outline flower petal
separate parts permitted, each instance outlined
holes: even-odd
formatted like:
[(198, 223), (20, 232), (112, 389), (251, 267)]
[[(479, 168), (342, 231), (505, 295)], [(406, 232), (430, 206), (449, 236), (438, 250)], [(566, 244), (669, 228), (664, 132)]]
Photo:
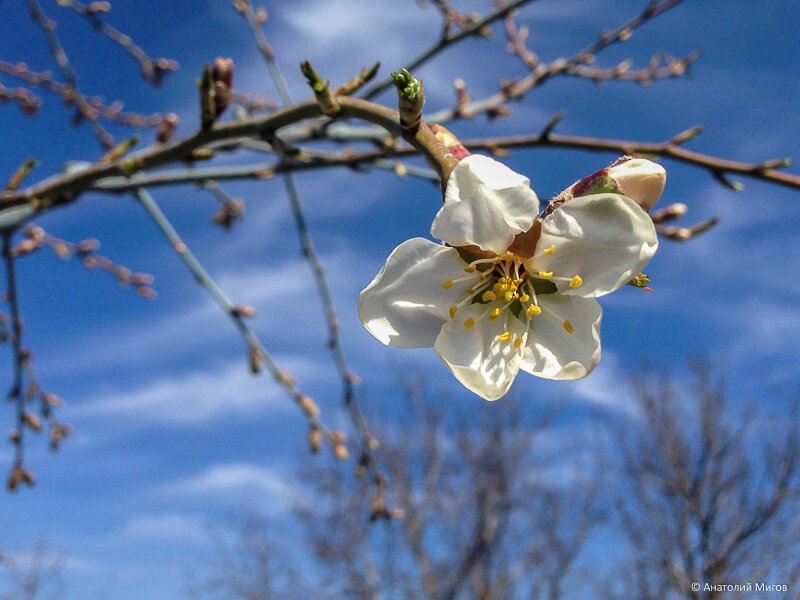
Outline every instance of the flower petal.
[[(489, 321), (487, 317), (489, 310), (485, 304), (472, 304), (459, 311), (456, 318), (450, 320), (445, 324), (436, 340), (434, 348), (441, 359), (465, 387), (487, 400), (495, 400), (501, 397), (507, 392), (514, 380), (520, 367), (527, 328), (526, 324), (506, 312), (493, 322)], [(498, 337), (507, 332), (511, 333), (511, 340), (501, 342)], [(468, 329), (463, 326), (467, 319), (473, 319), (474, 326)], [(515, 339), (523, 337), (522, 342), (515, 344)]]
[[(562, 294), (594, 297), (610, 293), (629, 281), (644, 268), (656, 251), (658, 244), (655, 228), (649, 216), (631, 199), (617, 194), (595, 194), (571, 199), (558, 207), (542, 221), (542, 233), (533, 257), (525, 266), (531, 271), (554, 272), (553, 280)], [(577, 275), (583, 283), (574, 287), (568, 284)]]
[(501, 255), (508, 247), (516, 234), (530, 229), (539, 211), (539, 201), (532, 189), (528, 178), (513, 171), (501, 163), (483, 155), (471, 155), (461, 160), (450, 175), (446, 188), (444, 205), (436, 215), (431, 228), (431, 235), (454, 246), (478, 245), (482, 250), (491, 250)]
[(557, 294), (539, 295), (538, 300), (543, 313), (533, 316), (524, 351), (523, 361), (520, 366), (522, 370), (537, 376), (549, 379), (578, 379), (588, 375), (598, 363), (601, 355), (600, 336), (600, 328), (602, 317), (602, 309), (595, 299)]
[(443, 324), (449, 319), (449, 307), (455, 304), (457, 299), (465, 295), (465, 291), (470, 285), (470, 280), (455, 283), (447, 289), (443, 289), (443, 282), (466, 276), (463, 269), (465, 264), (454, 248), (445, 247), (423, 238), (413, 238), (402, 243), (391, 253), (382, 269), (373, 280), (360, 294), (358, 304), (359, 317), (367, 330), (383, 343), (390, 346), (405, 348), (432, 347)]

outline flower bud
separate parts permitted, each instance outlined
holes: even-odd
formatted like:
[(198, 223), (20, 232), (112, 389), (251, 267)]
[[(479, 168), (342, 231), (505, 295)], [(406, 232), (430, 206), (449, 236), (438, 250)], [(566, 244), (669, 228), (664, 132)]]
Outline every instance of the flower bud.
[(233, 74), (233, 63), (232, 59), (218, 58), (213, 62), (212, 72), (212, 76), (214, 92), (214, 102), (215, 116), (219, 116), (227, 107), (232, 98)]
[(342, 444), (338, 444), (333, 447), (333, 451), (334, 455), (338, 460), (342, 461), (346, 461), (349, 457), (349, 453), (346, 447)]
[(36, 415), (32, 413), (28, 412), (23, 412), (22, 418), (25, 424), (32, 430), (37, 432), (41, 431), (42, 427), (42, 423), (40, 418)]
[(173, 113), (169, 113), (164, 118), (161, 123), (157, 134), (157, 138), (160, 143), (166, 143), (172, 138), (179, 122), (179, 117)]
[(627, 157), (622, 157), (608, 169), (608, 175), (613, 178), (620, 187), (624, 195), (632, 199), (646, 211), (650, 211), (662, 194), (666, 180), (666, 173), (663, 166), (646, 159)]
[(309, 430), (308, 436), (309, 448), (312, 453), (316, 453), (320, 450), (322, 443), (322, 434), (318, 427), (312, 425)]
[(404, 134), (412, 134), (416, 132), (419, 127), (421, 118), (421, 113), (425, 100), (424, 92), (422, 82), (416, 79), (405, 69), (390, 74), (393, 79), (398, 92), (398, 107), (401, 119), (401, 127)]

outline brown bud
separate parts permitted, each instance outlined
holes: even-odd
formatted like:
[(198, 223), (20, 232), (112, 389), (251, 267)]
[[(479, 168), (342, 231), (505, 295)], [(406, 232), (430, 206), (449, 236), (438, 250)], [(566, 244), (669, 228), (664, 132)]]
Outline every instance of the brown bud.
[(320, 450), (322, 443), (322, 434), (318, 427), (312, 426), (309, 430), (308, 438), (309, 444), (310, 449), (312, 453), (316, 453)]
[(62, 424), (54, 424), (50, 430), (50, 440), (49, 445), (51, 450), (58, 450), (62, 441), (66, 437), (72, 432), (72, 428), (68, 425)]
[(152, 300), (156, 298), (158, 294), (155, 290), (149, 287), (145, 286), (136, 286), (135, 290), (139, 296), (147, 300)]
[(179, 118), (175, 113), (170, 113), (164, 117), (159, 127), (157, 138), (160, 143), (166, 143), (172, 138), (179, 122)]
[(150, 285), (155, 281), (153, 275), (146, 273), (135, 273), (130, 276), (130, 283), (135, 286)]
[(347, 436), (344, 432), (340, 431), (331, 431), (331, 437), (332, 443), (337, 444), (344, 444), (347, 440)]
[(79, 242), (76, 246), (76, 253), (83, 254), (94, 252), (100, 249), (100, 242), (95, 239), (89, 239)]
[(295, 384), (295, 380), (293, 376), (288, 371), (281, 369), (276, 375), (277, 380), (281, 383), (287, 386), (292, 386)]
[(36, 415), (32, 413), (28, 412), (24, 412), (22, 417), (25, 424), (32, 430), (37, 432), (41, 431), (42, 426), (41, 419)]
[(256, 311), (254, 307), (247, 305), (240, 304), (235, 306), (232, 310), (234, 314), (243, 317), (251, 318), (256, 316)]
[(333, 447), (333, 451), (334, 455), (338, 460), (342, 461), (346, 461), (349, 457), (349, 453), (346, 447), (342, 444), (338, 444)]
[(263, 25), (266, 21), (268, 17), (267, 9), (262, 6), (257, 9), (256, 13), (256, 17), (259, 23), (259, 24)]
[(63, 406), (63, 400), (58, 396), (54, 394), (50, 393), (42, 393), (42, 401), (47, 405), (53, 408), (58, 408)]
[(21, 466), (21, 478), (24, 483), (30, 486), (34, 485), (36, 481), (36, 477), (32, 472), (25, 468)]
[(688, 207), (682, 203), (674, 203), (651, 213), (651, 218), (655, 224), (659, 224), (682, 217), (687, 213)]
[(15, 245), (12, 251), (12, 256), (20, 256), (24, 255), (29, 254), (35, 251), (39, 248), (41, 244), (38, 240), (29, 238), (21, 241)]
[(310, 396), (303, 394), (298, 399), (298, 403), (301, 408), (308, 416), (315, 417), (319, 415), (320, 411), (316, 403)]
[(21, 441), (22, 437), (21, 433), (18, 429), (14, 428), (9, 433), (8, 437), (9, 441), (13, 444), (17, 444)]
[(388, 515), (385, 501), (382, 495), (378, 494), (373, 500), (372, 504), (372, 508), (370, 518), (371, 521), (375, 521), (379, 519), (387, 517)]
[(214, 110), (217, 117), (226, 109), (232, 99), (233, 89), (233, 62), (231, 59), (217, 58), (212, 67), (212, 75), (214, 99)]
[(10, 492), (15, 492), (17, 489), (22, 479), (22, 467), (19, 465), (15, 465), (12, 470), (7, 481), (7, 487)]
[(88, 7), (88, 11), (93, 14), (104, 13), (108, 13), (111, 9), (111, 4), (106, 1), (95, 1), (90, 3)]

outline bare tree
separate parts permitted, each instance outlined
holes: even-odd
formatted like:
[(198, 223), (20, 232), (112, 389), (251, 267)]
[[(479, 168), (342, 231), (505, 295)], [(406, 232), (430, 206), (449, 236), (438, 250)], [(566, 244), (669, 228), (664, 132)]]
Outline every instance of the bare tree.
[[(565, 482), (560, 474), (563, 464), (537, 441), (548, 422), (510, 403), (493, 405), (477, 423), (447, 410), (466, 399), (438, 395), (421, 383), (406, 380), (397, 402), (385, 406), (376, 422), (392, 422), (392, 426), (379, 428), (382, 444), (378, 452), (387, 469), (386, 495), (375, 499), (370, 493), (371, 483), (364, 478), (354, 482), (347, 471), (322, 468), (307, 472), (302, 480), (303, 495), (297, 509), (315, 565), (311, 570), (324, 597), (387, 600), (396, 598), (435, 600), (523, 598), (555, 600), (564, 597), (565, 584), (575, 575), (574, 567), (595, 524), (600, 521), (594, 502), (595, 490), (586, 477)], [(227, 598), (268, 598), (246, 594), (270, 563), (275, 547), (263, 555), (249, 542), (254, 532), (249, 531), (240, 538), (249, 558), (233, 565), (223, 553), (205, 590), (221, 590), (217, 584), (224, 579)], [(557, 456), (571, 455), (569, 448), (558, 451)], [(280, 549), (283, 557), (292, 550)]]
[(40, 542), (30, 550), (13, 553), (0, 552), (0, 600), (36, 600), (57, 599), (65, 597), (65, 590), (61, 577), (61, 573), (64, 567), (64, 558), (51, 552), (46, 543)]
[(677, 384), (669, 375), (652, 373), (637, 377), (635, 395), (641, 419), (613, 432), (622, 455), (623, 472), (615, 501), (619, 526), (626, 536), (634, 556), (625, 579), (627, 596), (644, 600), (740, 598), (750, 597), (745, 585), (788, 585), (788, 598), (800, 571), (800, 517), (798, 513), (800, 428), (797, 419), (798, 398), (794, 400), (789, 416), (771, 417), (764, 410), (743, 409), (730, 402), (724, 383), (714, 378), (707, 365), (695, 368), (692, 385)]
[(296, 565), (291, 558), (292, 552), (280, 539), (266, 519), (258, 515), (250, 513), (241, 518), (230, 518), (231, 528), (212, 527), (209, 531), (214, 545), (213, 555), (199, 567), (187, 569), (187, 593), (194, 598), (205, 598), (209, 597), (242, 600), (277, 600), (287, 598), (315, 598), (306, 591)]

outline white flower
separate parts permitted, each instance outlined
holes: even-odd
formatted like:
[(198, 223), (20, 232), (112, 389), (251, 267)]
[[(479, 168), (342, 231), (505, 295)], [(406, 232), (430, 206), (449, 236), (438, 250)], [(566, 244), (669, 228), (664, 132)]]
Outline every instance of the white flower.
[(646, 211), (650, 211), (662, 194), (666, 181), (666, 172), (662, 166), (646, 159), (626, 157), (629, 160), (621, 160), (608, 168), (607, 174), (614, 179), (626, 196), (632, 199)]
[(520, 369), (548, 379), (578, 379), (588, 374), (600, 360), (600, 325), (603, 312), (594, 298), (616, 290), (641, 271), (658, 248), (655, 229), (648, 215), (632, 199), (616, 194), (597, 194), (570, 199), (542, 220), (537, 220), (539, 202), (526, 177), (487, 157), (474, 154), (461, 160), (448, 179), (444, 205), (435, 218), (430, 233), (450, 245), (443, 246), (422, 238), (409, 239), (394, 250), (377, 276), (359, 295), (359, 317), (369, 332), (384, 344), (404, 348), (431, 347), (465, 387), (490, 401), (504, 396)]

